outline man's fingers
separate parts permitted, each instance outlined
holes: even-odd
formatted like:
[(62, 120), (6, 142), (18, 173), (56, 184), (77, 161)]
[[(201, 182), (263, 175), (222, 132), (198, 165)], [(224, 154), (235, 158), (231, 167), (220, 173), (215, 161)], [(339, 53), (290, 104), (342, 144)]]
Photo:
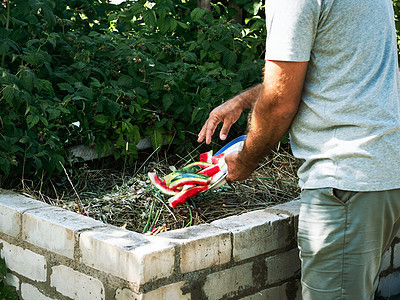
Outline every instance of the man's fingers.
[(202, 142), (205, 136), (205, 134), (207, 123), (209, 121), (206, 121), (198, 135), (198, 140), (197, 140), (199, 143)]
[(212, 135), (213, 135), (217, 126), (220, 122), (218, 118), (214, 117), (209, 117), (202, 129), (199, 135), (198, 141), (200, 142), (204, 140), (205, 137), (206, 141), (206, 144), (210, 144), (211, 142)]
[(206, 144), (210, 144), (211, 142), (212, 135), (214, 134), (215, 128), (215, 127), (213, 128), (208, 128), (208, 130), (206, 132)]
[(232, 123), (224, 122), (220, 132), (220, 138), (221, 140), (225, 140), (229, 132), (232, 125)]

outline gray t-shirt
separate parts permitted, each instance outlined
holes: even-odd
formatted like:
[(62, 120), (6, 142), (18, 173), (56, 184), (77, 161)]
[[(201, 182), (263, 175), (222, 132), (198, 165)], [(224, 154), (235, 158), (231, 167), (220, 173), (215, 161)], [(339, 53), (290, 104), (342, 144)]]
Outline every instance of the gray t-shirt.
[(400, 130), (399, 77), (395, 28), (392, 4), (391, 0), (266, 0), (267, 32), (266, 59), (285, 61), (309, 61), (302, 99), (298, 113), (290, 129), (291, 144), (294, 155), (305, 160), (299, 171), (300, 185), (303, 189), (331, 187), (347, 190), (362, 191), (370, 191), (400, 188)]

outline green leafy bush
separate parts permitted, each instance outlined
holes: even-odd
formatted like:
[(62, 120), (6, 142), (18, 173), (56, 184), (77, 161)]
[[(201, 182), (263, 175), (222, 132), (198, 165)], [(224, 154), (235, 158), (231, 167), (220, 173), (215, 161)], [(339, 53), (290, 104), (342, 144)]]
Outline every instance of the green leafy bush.
[(211, 108), (246, 88), (260, 81), (263, 64), (264, 22), (258, 5), (253, 1), (236, 1), (248, 9), (245, 25), (233, 22), (231, 17), (236, 11), (227, 8), (220, 4), (214, 5), (212, 13), (196, 8), (196, 1), (156, 1), (150, 5), (148, 1), (126, 2), (118, 6), (95, 0), (7, 0), (0, 8), (0, 54), (1, 60), (0, 75), (0, 184), (8, 178), (50, 175), (61, 170), (61, 165), (69, 162), (68, 150), (72, 145), (84, 144), (93, 147), (99, 154), (112, 150), (116, 159), (125, 158), (132, 162), (137, 154), (136, 143), (145, 136), (150, 136), (155, 149), (161, 145), (164, 139), (176, 145), (175, 149), (180, 152), (190, 145)]

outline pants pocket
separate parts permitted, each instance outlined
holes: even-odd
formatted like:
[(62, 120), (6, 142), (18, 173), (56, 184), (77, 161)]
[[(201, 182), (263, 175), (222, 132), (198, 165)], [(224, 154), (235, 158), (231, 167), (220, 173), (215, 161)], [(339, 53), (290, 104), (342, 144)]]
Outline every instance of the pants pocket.
[(353, 191), (349, 191), (333, 188), (331, 188), (331, 192), (333, 197), (334, 197), (342, 203), (345, 204), (355, 195), (358, 193)]

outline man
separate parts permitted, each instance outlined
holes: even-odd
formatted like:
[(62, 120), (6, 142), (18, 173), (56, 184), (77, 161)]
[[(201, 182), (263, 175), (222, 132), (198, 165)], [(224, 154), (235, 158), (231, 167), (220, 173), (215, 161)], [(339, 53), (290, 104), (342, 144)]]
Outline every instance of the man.
[(198, 141), (209, 143), (218, 123), (223, 122), (220, 138), (225, 139), (232, 124), (236, 122), (243, 110), (252, 108), (247, 137), (242, 151), (227, 156), (228, 182), (239, 181), (248, 178), (259, 162), (289, 129), (292, 150), (295, 156), (305, 161), (298, 172), (299, 184), (302, 190), (299, 223), (298, 240), (302, 265), (302, 299), (373, 299), (377, 284), (382, 254), (389, 246), (399, 227), (400, 209), (400, 122), (399, 81), (396, 40), (392, 2), (387, 0), (266, 0), (267, 39), (266, 46), (266, 60), (263, 84), (246, 91), (214, 109), (199, 134)]

